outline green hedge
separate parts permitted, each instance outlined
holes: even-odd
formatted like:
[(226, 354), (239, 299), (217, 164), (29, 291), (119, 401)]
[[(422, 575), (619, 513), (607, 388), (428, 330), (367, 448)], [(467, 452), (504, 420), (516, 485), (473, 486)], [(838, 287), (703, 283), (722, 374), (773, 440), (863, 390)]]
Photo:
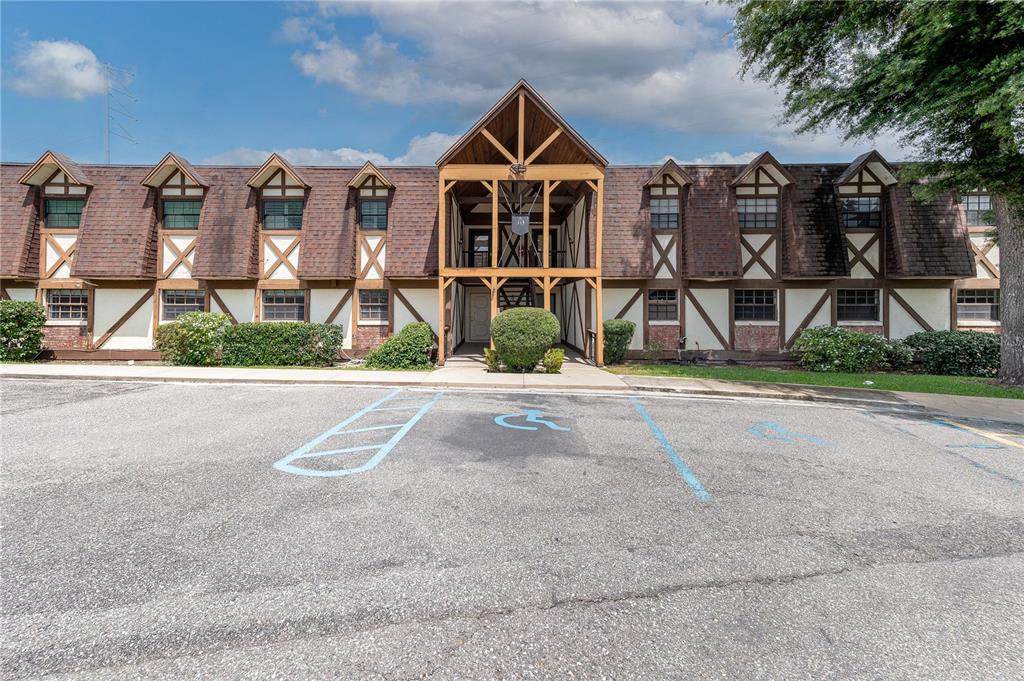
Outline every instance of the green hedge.
[(16, 361), (33, 359), (40, 353), (43, 336), (43, 327), (46, 321), (46, 312), (43, 306), (33, 301), (24, 301), (2, 300), (0, 304), (0, 361)]
[(164, 361), (172, 364), (194, 366), (210, 366), (220, 363), (224, 334), (230, 326), (230, 316), (220, 313), (192, 312), (181, 315), (176, 321), (160, 325), (157, 330), (156, 345)]
[(329, 366), (336, 361), (344, 339), (343, 329), (340, 325), (297, 322), (259, 322), (238, 324), (229, 327), (223, 336), (222, 364), (234, 366)]
[(561, 338), (560, 325), (554, 314), (541, 308), (520, 307), (505, 310), (492, 319), (490, 329), (491, 337), (501, 362), (512, 372), (532, 372), (544, 355)]
[(797, 355), (800, 366), (810, 371), (855, 373), (883, 369), (900, 370), (908, 368), (912, 360), (912, 353), (906, 345), (899, 341), (890, 341), (879, 335), (851, 331), (842, 327), (821, 326), (803, 330), (794, 343), (793, 350)]
[(993, 377), (998, 375), (1000, 363), (1000, 335), (971, 331), (932, 331), (913, 334), (905, 339), (905, 343), (912, 349), (927, 374), (943, 375)]
[(603, 322), (604, 344), (604, 360), (606, 364), (616, 364), (621, 362), (624, 358), (629, 345), (635, 332), (636, 325), (632, 321), (621, 319), (610, 319)]
[(368, 368), (379, 369), (424, 369), (432, 367), (431, 352), (434, 344), (432, 328), (427, 322), (415, 322), (407, 325), (397, 334), (375, 348), (367, 355), (365, 364)]

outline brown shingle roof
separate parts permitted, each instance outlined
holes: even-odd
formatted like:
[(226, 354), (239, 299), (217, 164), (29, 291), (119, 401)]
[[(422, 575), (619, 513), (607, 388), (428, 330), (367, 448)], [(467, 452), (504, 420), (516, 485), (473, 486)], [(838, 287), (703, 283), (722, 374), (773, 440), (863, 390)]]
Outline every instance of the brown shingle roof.
[(437, 232), (438, 172), (436, 168), (393, 167), (382, 169), (397, 188), (393, 191), (389, 214), (388, 244), (386, 248), (385, 269), (386, 276), (395, 278), (436, 276), (438, 271)]
[(140, 183), (147, 173), (146, 168), (114, 166), (89, 166), (87, 171), (93, 185), (85, 202), (71, 276), (95, 279), (117, 279), (156, 278), (157, 236), (155, 201), (155, 192)]
[(969, 245), (968, 234), (955, 198), (950, 192), (923, 203), (912, 196), (911, 187), (906, 185), (892, 185), (886, 191), (889, 228), (887, 235), (886, 261), (887, 275), (891, 277), (974, 277), (975, 269)]
[(204, 176), (211, 184), (206, 193), (201, 213), (193, 276), (204, 279), (254, 279), (258, 277), (258, 236), (256, 206), (256, 193), (245, 183), (252, 172), (250, 168), (236, 168), (217, 167), (203, 169)]
[[(614, 278), (647, 278), (652, 276), (651, 236), (648, 195), (643, 186), (650, 178), (654, 167), (607, 167), (604, 182), (603, 244), (602, 253), (602, 276)], [(591, 240), (594, 239), (595, 211), (592, 205), (590, 212)]]
[(683, 224), (684, 236), (684, 259), (683, 276), (697, 278), (739, 277), (743, 274), (740, 256), (739, 227), (734, 192), (731, 188), (731, 183), (740, 169), (739, 165), (718, 167), (685, 167), (686, 172), (693, 180), (686, 201)]
[(781, 214), (783, 249), (782, 277), (841, 277), (850, 275), (845, 245), (845, 236), (840, 229), (834, 183), (841, 170), (842, 166), (821, 166), (817, 167), (792, 167), (790, 171), (796, 182), (784, 190), (780, 208)]
[(356, 172), (351, 169), (302, 168), (304, 178), (311, 185), (303, 215), (302, 242), (299, 251), (299, 277), (310, 279), (346, 279), (355, 277), (355, 226), (356, 221), (355, 192), (349, 189), (348, 183)]
[(19, 178), (29, 168), (29, 164), (4, 164), (0, 169), (0, 277), (36, 278), (39, 270), (37, 188), (27, 187), (18, 183)]

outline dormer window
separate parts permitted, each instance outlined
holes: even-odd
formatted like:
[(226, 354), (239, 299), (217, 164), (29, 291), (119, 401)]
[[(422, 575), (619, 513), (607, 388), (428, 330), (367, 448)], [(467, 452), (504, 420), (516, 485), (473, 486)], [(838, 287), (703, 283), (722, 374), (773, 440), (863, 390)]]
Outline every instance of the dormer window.
[(310, 186), (286, 160), (276, 154), (272, 155), (250, 178), (246, 184), (258, 191), (260, 202), (260, 221), (263, 230), (300, 230), (302, 226), (305, 199)]
[(778, 200), (774, 198), (741, 198), (736, 200), (740, 229), (775, 229), (778, 225)]
[(163, 227), (167, 229), (194, 229), (198, 228), (202, 204), (202, 200), (170, 200), (164, 199), (162, 203)]
[(360, 186), (358, 199), (360, 224), (361, 229), (376, 229), (383, 230), (388, 228), (388, 202), (389, 188), (377, 175), (369, 174)]
[(873, 229), (881, 227), (881, 205), (879, 196), (858, 196), (840, 198), (840, 220), (843, 228), (864, 229)]
[(53, 199), (47, 198), (45, 202), (45, 227), (50, 228), (78, 228), (81, 222), (81, 218), (85, 203), (84, 199)]
[(986, 194), (972, 194), (964, 197), (963, 205), (965, 214), (966, 222), (968, 226), (988, 226), (992, 225), (991, 212), (992, 209), (990, 196)]
[(743, 230), (776, 230), (779, 225), (779, 200), (784, 188), (794, 182), (792, 174), (777, 162), (769, 152), (763, 152), (740, 171), (732, 183), (735, 191), (739, 228)]
[(650, 203), (651, 207), (651, 225), (652, 229), (677, 229), (679, 225), (680, 210), (678, 198), (652, 198)]
[(263, 200), (262, 205), (262, 217), (263, 229), (270, 230), (301, 230), (304, 206), (304, 202), (300, 200)]

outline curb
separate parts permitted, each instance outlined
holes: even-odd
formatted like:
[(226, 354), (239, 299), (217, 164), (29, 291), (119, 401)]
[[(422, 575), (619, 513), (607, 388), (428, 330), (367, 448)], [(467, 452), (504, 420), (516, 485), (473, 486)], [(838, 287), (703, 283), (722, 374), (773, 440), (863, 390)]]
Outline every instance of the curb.
[(927, 411), (924, 406), (901, 400), (876, 400), (818, 395), (765, 392), (742, 392), (714, 389), (678, 388), (680, 387), (632, 385), (629, 389), (645, 392), (653, 392), (724, 397), (784, 400), (835, 404), (839, 405), (869, 407), (885, 407), (898, 408), (902, 410)]

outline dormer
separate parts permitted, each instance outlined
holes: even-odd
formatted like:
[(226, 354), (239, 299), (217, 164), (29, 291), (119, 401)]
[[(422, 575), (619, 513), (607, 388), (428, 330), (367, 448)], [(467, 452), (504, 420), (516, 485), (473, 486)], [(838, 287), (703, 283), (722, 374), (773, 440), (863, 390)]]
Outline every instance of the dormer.
[(836, 191), (838, 196), (840, 224), (844, 229), (879, 229), (882, 223), (882, 195), (886, 187), (895, 184), (897, 180), (894, 169), (877, 151), (871, 150), (854, 160), (835, 181)]
[(172, 153), (168, 153), (140, 183), (155, 189), (159, 197), (159, 220), (162, 229), (197, 229), (204, 196), (209, 184), (186, 160)]
[(250, 178), (246, 184), (258, 192), (260, 205), (260, 223), (263, 230), (299, 230), (302, 226), (302, 219), (306, 194), (311, 187), (294, 168), (284, 159), (275, 152)]
[(388, 210), (390, 193), (394, 188), (394, 184), (375, 166), (370, 162), (366, 162), (349, 183), (349, 187), (357, 191), (357, 198), (359, 221), (359, 228), (363, 230), (383, 230), (388, 228)]
[(793, 183), (795, 178), (767, 151), (759, 155), (740, 171), (731, 184), (735, 189), (738, 218), (741, 230), (775, 230), (778, 226), (779, 198), (784, 187)]
[(652, 175), (644, 186), (649, 193), (651, 228), (655, 230), (664, 229), (678, 229), (681, 223), (681, 201), (685, 187), (692, 184), (692, 179), (670, 158), (659, 168)]
[(91, 183), (80, 168), (69, 157), (47, 150), (19, 180), (21, 184), (38, 187), (43, 198), (42, 205), (42, 226), (47, 229), (75, 229), (79, 227), (86, 199)]

